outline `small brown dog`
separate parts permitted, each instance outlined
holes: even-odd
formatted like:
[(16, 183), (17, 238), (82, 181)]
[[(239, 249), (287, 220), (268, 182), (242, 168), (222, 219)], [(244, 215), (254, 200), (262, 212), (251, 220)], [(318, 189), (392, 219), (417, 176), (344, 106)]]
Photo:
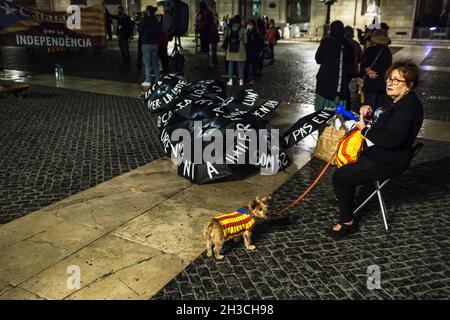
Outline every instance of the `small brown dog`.
[(203, 234), (206, 239), (207, 255), (210, 258), (213, 254), (212, 246), (214, 243), (214, 255), (216, 259), (222, 259), (225, 257), (220, 254), (224, 242), (233, 238), (236, 240), (242, 235), (244, 239), (246, 249), (251, 251), (257, 248), (251, 244), (251, 236), (252, 228), (255, 223), (255, 219), (266, 219), (268, 211), (268, 201), (272, 198), (269, 196), (261, 199), (257, 196), (255, 200), (250, 201), (247, 205), (233, 212), (217, 216), (210, 220), (204, 227)]

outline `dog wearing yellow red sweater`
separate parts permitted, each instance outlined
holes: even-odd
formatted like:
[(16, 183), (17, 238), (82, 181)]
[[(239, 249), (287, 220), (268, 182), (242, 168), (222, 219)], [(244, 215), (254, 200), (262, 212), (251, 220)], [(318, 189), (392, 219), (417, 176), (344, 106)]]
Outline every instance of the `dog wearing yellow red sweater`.
[(257, 196), (255, 200), (250, 201), (247, 205), (232, 212), (216, 216), (205, 225), (203, 233), (206, 239), (207, 255), (210, 258), (213, 254), (213, 244), (214, 246), (214, 255), (216, 259), (220, 260), (225, 257), (221, 254), (221, 250), (225, 241), (232, 239), (238, 240), (241, 235), (243, 237), (246, 249), (252, 251), (257, 248), (251, 244), (251, 239), (252, 229), (257, 219), (266, 219), (268, 216), (268, 203), (271, 197), (264, 197), (261, 199)]

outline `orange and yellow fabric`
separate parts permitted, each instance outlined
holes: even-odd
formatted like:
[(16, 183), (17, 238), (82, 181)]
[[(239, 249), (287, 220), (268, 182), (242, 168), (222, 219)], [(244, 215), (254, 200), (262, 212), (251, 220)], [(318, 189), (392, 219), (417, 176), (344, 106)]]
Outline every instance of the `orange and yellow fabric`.
[(356, 163), (358, 160), (363, 149), (364, 140), (364, 136), (362, 135), (360, 130), (353, 130), (341, 139), (339, 145), (338, 143), (338, 148), (336, 156), (336, 163), (339, 168), (347, 164), (352, 163)]

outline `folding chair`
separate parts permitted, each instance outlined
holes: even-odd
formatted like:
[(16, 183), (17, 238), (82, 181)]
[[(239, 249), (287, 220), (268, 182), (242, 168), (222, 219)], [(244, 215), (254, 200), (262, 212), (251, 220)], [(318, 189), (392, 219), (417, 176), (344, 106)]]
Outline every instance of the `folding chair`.
[[(379, 179), (374, 182), (375, 186), (375, 191), (357, 208), (354, 212), (355, 217), (357, 213), (376, 195), (378, 196), (379, 203), (386, 233), (389, 233), (388, 223), (387, 223), (389, 219), (386, 206), (382, 196), (381, 190), (390, 180), (389, 178), (381, 183), (380, 183)], [(411, 161), (418, 155), (423, 147), (423, 143), (417, 143), (412, 149), (412, 156)]]

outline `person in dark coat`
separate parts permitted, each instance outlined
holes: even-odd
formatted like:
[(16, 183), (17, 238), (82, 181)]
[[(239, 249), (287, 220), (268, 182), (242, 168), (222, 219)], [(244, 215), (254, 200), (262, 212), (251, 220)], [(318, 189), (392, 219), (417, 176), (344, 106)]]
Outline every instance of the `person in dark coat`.
[(105, 11), (108, 18), (116, 19), (117, 21), (116, 33), (118, 40), (123, 60), (123, 64), (129, 66), (131, 63), (129, 47), (129, 43), (132, 35), (133, 30), (133, 26), (130, 18), (124, 12), (123, 6), (118, 6), (118, 15), (113, 15), (108, 12), (105, 6)]
[(355, 109), (355, 111), (359, 110), (360, 104), (358, 97), (360, 76), (360, 64), (362, 60), (362, 56), (363, 54), (361, 46), (354, 38), (354, 29), (350, 26), (346, 26), (344, 29), (345, 37), (349, 40), (352, 45), (353, 53), (353, 60), (351, 66), (349, 67), (350, 79), (348, 89), (349, 91), (347, 107), (350, 110)]
[(249, 84), (255, 84), (258, 72), (259, 66), (260, 58), (264, 45), (264, 39), (261, 35), (254, 20), (249, 20), (247, 27), (247, 42), (246, 47), (247, 59), (245, 69), (245, 77), (248, 78), (249, 71), (251, 70), (252, 79), (249, 82)]
[(392, 63), (392, 55), (390, 50), (387, 45), (389, 41), (389, 38), (386, 31), (382, 30), (375, 30), (371, 37), (372, 46), (366, 49), (363, 55), (362, 62), (362, 68), (365, 72), (363, 88), (364, 94), (364, 104), (369, 105), (374, 109), (383, 106), (387, 97), (386, 94), (384, 77), (386, 70), (388, 70)]
[(201, 52), (204, 53), (209, 53), (209, 40), (210, 28), (213, 21), (213, 15), (211, 11), (208, 7), (205, 1), (201, 1), (199, 5), (200, 11), (198, 15), (199, 20), (198, 21), (198, 32), (200, 35), (200, 40)]
[(316, 85), (315, 110), (317, 111), (323, 108), (330, 108), (334, 109), (339, 103), (346, 107), (348, 93), (347, 89), (350, 77), (350, 71), (353, 61), (353, 52), (351, 43), (344, 36), (344, 24), (340, 21), (333, 21), (330, 26), (330, 34), (323, 38), (315, 55), (315, 60), (321, 66), (316, 77), (317, 81)]
[(163, 30), (162, 28), (161, 28), (159, 36), (159, 44), (158, 42), (159, 48), (159, 57), (161, 62), (162, 70), (163, 73), (166, 74), (168, 73), (169, 56), (168, 55), (168, 38), (166, 34)]
[[(264, 21), (260, 16), (256, 21), (258, 30), (261, 36), (265, 39), (267, 38), (267, 30), (266, 25)], [(259, 61), (259, 65), (258, 76), (260, 76), (263, 68), (264, 66), (264, 55), (262, 54), (261, 53)], [(264, 46), (263, 49), (264, 51)]]
[(111, 17), (108, 14), (105, 5), (104, 1), (102, 4), (104, 7), (105, 26), (107, 34), (107, 38), (108, 40), (112, 40), (112, 26), (113, 22)]
[(354, 195), (356, 186), (366, 184), (378, 180), (386, 180), (402, 174), (409, 166), (412, 156), (412, 147), (422, 125), (423, 119), (423, 110), (421, 101), (413, 90), (417, 85), (419, 78), (419, 67), (410, 61), (399, 61), (389, 68), (386, 74), (385, 87), (390, 103), (370, 128), (366, 126), (364, 119), (370, 117), (373, 113), (371, 106), (363, 106), (360, 110), (360, 121), (354, 125), (366, 139), (363, 152), (356, 163), (342, 166), (334, 172), (332, 180), (339, 208), (340, 217), (339, 222), (330, 231), (332, 237), (337, 240), (341, 239), (352, 233), (357, 232), (358, 227), (353, 215), (354, 207)]
[(219, 23), (217, 13), (214, 17), (213, 21), (211, 24), (209, 32), (209, 40), (211, 51), (211, 59), (210, 66), (215, 68), (218, 64), (217, 47), (220, 40), (219, 31), (218, 33)]

